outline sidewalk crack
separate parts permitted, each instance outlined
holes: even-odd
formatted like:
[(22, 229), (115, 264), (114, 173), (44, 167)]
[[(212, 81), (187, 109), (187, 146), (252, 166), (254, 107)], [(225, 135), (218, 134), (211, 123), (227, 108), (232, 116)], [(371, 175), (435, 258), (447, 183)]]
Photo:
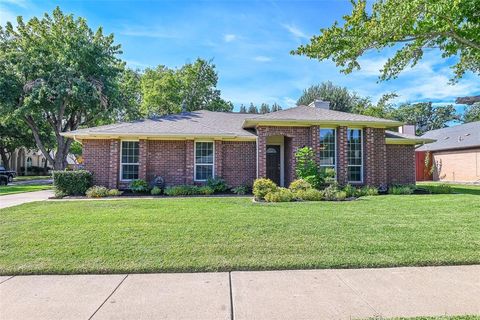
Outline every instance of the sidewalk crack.
[(361, 296), (360, 292), (359, 292), (351, 286), (341, 277), (336, 273), (335, 272), (336, 277), (343, 283), (355, 294), (364, 302), (371, 308), (374, 313), (374, 317), (376, 317), (380, 316), (380, 314), (365, 298)]
[(231, 272), (229, 272), (229, 288), (230, 302), (230, 306), (231, 320), (234, 320), (234, 307), (233, 296), (232, 281), (231, 276)]
[(2, 284), (15, 277), (16, 276), (10, 276), (10, 277), (0, 282), (0, 284)]
[(88, 319), (89, 320), (91, 320), (95, 315), (101, 308), (109, 299), (116, 291), (122, 284), (128, 276), (128, 274), (127, 274), (114, 289), (100, 305)]

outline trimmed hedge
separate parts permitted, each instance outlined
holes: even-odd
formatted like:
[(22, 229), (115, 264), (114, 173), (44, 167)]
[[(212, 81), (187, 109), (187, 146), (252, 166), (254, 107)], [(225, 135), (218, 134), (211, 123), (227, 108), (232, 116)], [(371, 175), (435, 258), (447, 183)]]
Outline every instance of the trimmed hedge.
[(92, 186), (93, 177), (91, 172), (84, 170), (78, 170), (74, 171), (53, 171), (52, 175), (53, 177), (53, 184), (57, 192), (61, 193), (63, 195), (85, 195), (86, 191)]

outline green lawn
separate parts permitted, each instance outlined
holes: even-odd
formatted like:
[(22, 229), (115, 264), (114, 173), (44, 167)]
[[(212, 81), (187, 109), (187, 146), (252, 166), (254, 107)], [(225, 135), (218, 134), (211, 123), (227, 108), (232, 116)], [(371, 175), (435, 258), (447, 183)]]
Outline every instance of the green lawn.
[(18, 176), (14, 178), (14, 181), (23, 181), (40, 180), (45, 180), (52, 179), (52, 176), (46, 175), (48, 176)]
[[(455, 193), (465, 194), (469, 194), (480, 195), (480, 185), (457, 184), (456, 184), (447, 184), (451, 186)], [(417, 186), (422, 187), (424, 186), (428, 188), (428, 186), (430, 186), (439, 185), (443, 183), (437, 182), (417, 182)]]
[(267, 204), (254, 203), (248, 198), (190, 198), (84, 201), (56, 201), (31, 203), (0, 210), (0, 274), (81, 273), (167, 272), (246, 270), (329, 268), (475, 264), (480, 262), (480, 197), (472, 195), (423, 195), (395, 196), (364, 197), (352, 202), (318, 202)]
[(9, 185), (7, 186), (0, 186), (0, 197), (4, 195), (12, 194), (29, 192), (43, 190), (47, 190), (52, 188), (52, 186), (50, 185)]
[[(434, 317), (436, 316), (430, 317), (432, 316), (422, 317), (414, 317), (410, 318), (404, 317), (392, 318), (388, 318), (388, 320), (480, 320), (480, 315), (461, 315), (459, 316), (440, 316)], [(384, 318), (372, 318), (369, 320), (382, 320), (386, 318)]]

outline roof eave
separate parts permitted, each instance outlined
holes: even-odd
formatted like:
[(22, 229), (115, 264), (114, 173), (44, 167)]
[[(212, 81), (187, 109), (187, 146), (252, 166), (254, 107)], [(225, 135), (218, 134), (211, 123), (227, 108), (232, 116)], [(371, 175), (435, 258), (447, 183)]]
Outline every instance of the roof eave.
[(330, 120), (297, 120), (293, 119), (271, 120), (245, 119), (242, 126), (244, 128), (253, 128), (260, 125), (273, 126), (271, 125), (284, 126), (300, 126), (324, 125), (339, 126), (349, 126), (353, 127), (357, 126), (364, 127), (385, 128), (396, 127), (403, 125), (403, 123), (398, 121), (352, 121)]
[(173, 140), (182, 140), (205, 139), (239, 140), (246, 141), (256, 141), (256, 135), (244, 135), (246, 136), (231, 134), (162, 134), (140, 133), (85, 133), (65, 132), (60, 135), (79, 141), (90, 139), (138, 139)]
[(385, 141), (386, 144), (406, 145), (413, 145), (426, 144), (431, 143), (437, 141), (432, 139), (418, 138), (386, 138)]

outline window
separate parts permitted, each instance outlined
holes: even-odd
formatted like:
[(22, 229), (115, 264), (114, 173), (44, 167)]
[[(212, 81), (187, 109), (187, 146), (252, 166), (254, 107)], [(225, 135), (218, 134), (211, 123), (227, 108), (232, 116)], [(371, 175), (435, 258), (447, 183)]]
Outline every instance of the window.
[(348, 129), (347, 134), (347, 145), (348, 151), (347, 155), (348, 167), (348, 182), (363, 182), (363, 151), (362, 144), (363, 138), (361, 129)]
[(204, 181), (210, 178), (213, 178), (214, 172), (214, 147), (213, 142), (195, 142), (195, 171), (194, 175), (196, 181)]
[(325, 169), (330, 168), (336, 170), (336, 129), (320, 129), (320, 169), (324, 170)]
[(139, 141), (122, 141), (121, 146), (121, 180), (126, 181), (131, 180), (138, 179), (139, 163)]
[(28, 157), (26, 162), (27, 168), (31, 168), (33, 164), (32, 158), (30, 157)]

